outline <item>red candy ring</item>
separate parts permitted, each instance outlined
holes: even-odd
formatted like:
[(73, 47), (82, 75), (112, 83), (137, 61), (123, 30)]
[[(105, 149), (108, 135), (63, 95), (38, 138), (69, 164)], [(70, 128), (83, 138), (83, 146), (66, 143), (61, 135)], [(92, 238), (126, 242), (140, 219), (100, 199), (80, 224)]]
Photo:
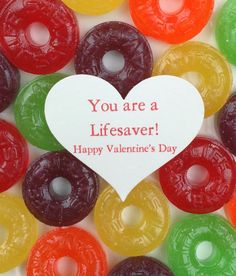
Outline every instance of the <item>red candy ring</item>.
[(0, 193), (8, 189), (12, 186), (22, 177), (26, 170), (28, 163), (29, 157), (28, 148), (26, 143), (24, 139), (16, 128), (12, 125), (6, 122), (7, 121), (0, 120)]
[[(182, 210), (188, 212), (202, 214), (212, 212), (222, 207), (225, 203), (229, 201), (234, 191), (236, 182), (235, 171), (235, 163), (232, 155), (217, 141), (202, 137), (197, 137), (186, 149), (160, 169), (159, 172), (160, 181), (163, 191), (168, 199), (177, 207)], [(194, 183), (190, 180), (188, 175), (189, 169), (196, 165), (203, 167), (207, 170), (208, 176), (200, 181)]]
[(183, 5), (180, 9), (173, 13), (167, 13), (162, 10), (160, 5), (160, 1), (154, 0), (130, 0), (130, 9), (132, 18), (135, 24), (140, 31), (146, 35), (150, 36), (155, 38), (172, 44), (176, 44), (184, 42), (192, 38), (198, 34), (203, 28), (207, 23), (212, 13), (214, 5), (214, 0), (185, 0)]
[[(27, 72), (35, 74), (47, 74), (52, 73), (60, 69), (66, 65), (74, 55), (78, 38), (78, 30), (76, 20), (74, 15), (60, 0), (40, 0), (36, 1), (28, 0), (8, 0), (1, 4), (0, 15), (0, 42), (2, 50), (9, 60), (17, 67)], [(50, 34), (49, 41), (42, 45), (40, 45), (34, 42), (30, 34), (30, 27), (34, 23), (40, 23), (47, 27)]]
[(77, 263), (77, 276), (90, 276), (94, 275), (105, 276), (107, 275), (107, 268), (106, 257), (100, 245), (93, 236), (84, 230), (73, 227), (68, 228), (58, 228), (49, 232), (44, 235), (37, 241), (32, 250), (28, 259), (27, 268), (27, 276), (43, 275), (44, 276), (54, 276), (58, 275), (57, 270), (57, 261), (64, 257), (70, 257)]

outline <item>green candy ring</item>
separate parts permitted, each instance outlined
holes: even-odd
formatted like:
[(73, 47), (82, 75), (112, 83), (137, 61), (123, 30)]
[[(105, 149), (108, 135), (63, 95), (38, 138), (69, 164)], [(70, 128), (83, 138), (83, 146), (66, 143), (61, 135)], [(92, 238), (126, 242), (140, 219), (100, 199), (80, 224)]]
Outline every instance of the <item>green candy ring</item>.
[(14, 109), (16, 125), (26, 140), (33, 145), (41, 149), (49, 151), (55, 151), (62, 150), (63, 148), (54, 137), (47, 125), (44, 112), (44, 107), (46, 98), (50, 90), (55, 84), (66, 76), (61, 74), (52, 74), (38, 77), (32, 81), (22, 88), (16, 99)]
[(236, 24), (235, 26), (236, 18), (236, 0), (228, 0), (224, 5), (219, 15), (216, 26), (216, 40), (221, 52), (223, 53), (230, 63), (236, 65), (236, 46), (235, 48), (236, 42)]
[[(212, 275), (217, 276), (236, 275), (236, 232), (226, 220), (218, 215), (209, 214), (207, 215), (189, 215), (174, 225), (167, 239), (167, 247), (168, 261), (173, 271), (175, 276), (191, 276), (195, 275), (208, 276)], [(212, 244), (212, 254), (206, 259), (202, 260), (197, 258), (197, 246), (206, 240)]]

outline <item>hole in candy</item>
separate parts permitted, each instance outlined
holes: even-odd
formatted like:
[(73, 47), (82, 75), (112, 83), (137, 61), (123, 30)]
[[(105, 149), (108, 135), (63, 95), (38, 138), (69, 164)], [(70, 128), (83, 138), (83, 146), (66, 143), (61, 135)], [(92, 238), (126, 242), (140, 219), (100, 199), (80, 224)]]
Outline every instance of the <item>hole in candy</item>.
[(188, 72), (184, 74), (183, 73), (182, 78), (190, 82), (197, 88), (198, 88), (202, 85), (203, 79), (201, 74), (197, 72)]
[(0, 223), (0, 245), (6, 241), (8, 236), (8, 232), (6, 228), (2, 225)]
[(133, 205), (132, 205), (125, 207), (122, 212), (121, 215), (122, 220), (125, 225), (129, 226), (133, 226), (137, 225), (141, 222), (143, 217), (143, 213), (141, 209)]
[(50, 184), (49, 189), (50, 193), (55, 199), (60, 200), (64, 200), (70, 195), (72, 191), (72, 187), (69, 181), (66, 179), (62, 177), (58, 177), (54, 179), (53, 179)]
[(56, 275), (59, 276), (76, 276), (77, 274), (78, 269), (76, 261), (73, 258), (65, 256), (65, 257), (60, 258), (56, 263)]
[(182, 9), (184, 5), (184, 0), (158, 0), (159, 4), (160, 7), (163, 12), (167, 14), (173, 14), (177, 13), (182, 10)]
[(50, 38), (50, 34), (48, 29), (44, 24), (38, 23), (32, 23), (28, 28), (28, 34), (31, 41), (32, 42), (38, 46), (42, 46), (46, 44), (49, 40)]
[(119, 52), (114, 50), (108, 52), (104, 55), (102, 60), (103, 64), (106, 69), (107, 70), (114, 73), (121, 71), (124, 68), (125, 62), (124, 56)]
[(197, 246), (196, 251), (196, 255), (199, 261), (206, 261), (210, 259), (213, 255), (213, 244), (211, 242), (207, 241), (204, 241), (202, 242)]
[(200, 165), (195, 165), (191, 167), (190, 167), (188, 171), (187, 172), (187, 179), (190, 185), (195, 186), (202, 186), (206, 185), (209, 181), (210, 177), (208, 170), (204, 167)]

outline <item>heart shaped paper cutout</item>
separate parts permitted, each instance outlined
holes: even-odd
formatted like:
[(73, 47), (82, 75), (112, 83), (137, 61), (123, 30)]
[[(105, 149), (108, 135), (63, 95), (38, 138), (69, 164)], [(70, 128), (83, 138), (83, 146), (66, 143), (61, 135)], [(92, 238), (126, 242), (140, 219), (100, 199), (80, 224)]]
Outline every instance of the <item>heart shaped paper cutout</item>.
[(169, 161), (186, 148), (199, 132), (204, 116), (204, 107), (202, 99), (196, 88), (190, 83), (180, 78), (172, 76), (159, 76), (146, 79), (134, 87), (124, 100), (113, 86), (104, 80), (90, 75), (74, 75), (66, 78), (57, 83), (48, 94), (45, 105), (45, 115), (49, 128), (59, 142), (76, 157), (106, 180), (118, 193), (123, 201), (129, 193), (139, 182)]

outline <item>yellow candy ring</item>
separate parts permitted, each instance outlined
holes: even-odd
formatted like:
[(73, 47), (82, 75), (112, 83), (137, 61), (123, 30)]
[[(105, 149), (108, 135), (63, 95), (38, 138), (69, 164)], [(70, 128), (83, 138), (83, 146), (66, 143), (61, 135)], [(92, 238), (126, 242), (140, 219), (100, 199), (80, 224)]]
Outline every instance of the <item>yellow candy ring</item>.
[(0, 197), (0, 224), (1, 228), (5, 230), (5, 235), (0, 234), (0, 273), (2, 273), (12, 269), (18, 266), (27, 259), (29, 253), (38, 236), (38, 226), (36, 221), (26, 208), (23, 200), (19, 197), (1, 194)]
[(75, 11), (82, 14), (89, 15), (98, 15), (107, 13), (117, 8), (124, 0), (62, 0), (66, 5)]
[(172, 75), (185, 78), (193, 83), (199, 91), (203, 99), (205, 107), (205, 118), (212, 115), (221, 109), (226, 102), (230, 94), (232, 86), (232, 72), (230, 67), (226, 60), (217, 49), (207, 44), (199, 42), (187, 42), (187, 43), (171, 47), (158, 61), (153, 71), (153, 75)]
[[(95, 207), (95, 223), (98, 233), (105, 244), (114, 251), (122, 255), (133, 256), (143, 255), (153, 250), (160, 245), (165, 238), (169, 228), (170, 217), (168, 204), (165, 197), (161, 191), (153, 182), (144, 179), (128, 196), (127, 198), (123, 203), (116, 191), (110, 186), (103, 191), (99, 197)], [(127, 207), (134, 207), (138, 209), (141, 215), (135, 223), (124, 221), (123, 212)]]

